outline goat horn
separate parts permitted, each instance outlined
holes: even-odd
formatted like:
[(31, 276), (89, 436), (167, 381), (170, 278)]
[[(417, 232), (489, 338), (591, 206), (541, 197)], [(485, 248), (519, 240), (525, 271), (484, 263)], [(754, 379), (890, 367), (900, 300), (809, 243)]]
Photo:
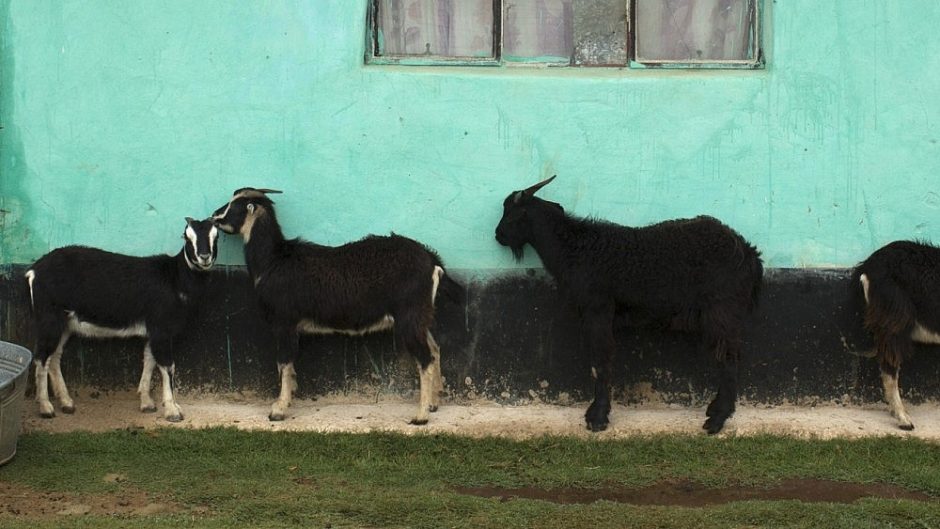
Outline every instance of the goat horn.
[(259, 198), (263, 197), (268, 193), (282, 193), (281, 191), (269, 189), (243, 188), (236, 190), (233, 196), (236, 197), (240, 196), (247, 198)]
[(524, 190), (523, 192), (525, 196), (532, 196), (540, 189), (551, 182), (551, 181), (555, 179), (557, 175), (554, 175)]

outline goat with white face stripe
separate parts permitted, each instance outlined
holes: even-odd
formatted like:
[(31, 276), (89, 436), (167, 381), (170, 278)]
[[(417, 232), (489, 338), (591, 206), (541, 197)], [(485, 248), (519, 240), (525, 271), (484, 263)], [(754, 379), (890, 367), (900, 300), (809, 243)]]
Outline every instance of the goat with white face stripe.
[(437, 410), (443, 386), (440, 369), (440, 351), (430, 331), (434, 319), (435, 299), (439, 287), (450, 298), (463, 296), (462, 288), (445, 274), (440, 258), (433, 251), (417, 241), (396, 235), (372, 236), (337, 247), (323, 246), (298, 239), (286, 240), (277, 221), (272, 201), (265, 194), (278, 191), (244, 188), (236, 191), (230, 201), (215, 212), (213, 218), (219, 228), (230, 234), (238, 234), (243, 238), (245, 258), (263, 315), (275, 335), (278, 370), (281, 380), (280, 396), (273, 405), (269, 418), (274, 421), (284, 419), (296, 385), (293, 365), (298, 353), (298, 335), (302, 333), (317, 334), (338, 333), (354, 335), (394, 329), (396, 339), (416, 358), (420, 380), (420, 404), (412, 424), (426, 424), (430, 413)]
[(171, 422), (181, 421), (183, 416), (173, 394), (175, 365), (173, 359), (174, 340), (184, 330), (217, 255), (218, 230), (210, 220), (197, 221), (187, 217), (182, 250), (176, 256), (162, 255), (139, 257), (123, 255), (83, 246), (69, 246), (54, 250), (38, 260), (26, 273), (37, 337), (35, 365), (36, 394), (42, 418), (52, 418), (55, 414), (48, 392), (49, 381), (64, 413), (74, 413), (75, 407), (62, 376), (60, 363), (65, 345), (72, 335), (95, 338), (144, 337), (148, 340), (143, 352), (143, 369), (139, 386), (141, 412), (155, 412), (157, 408), (150, 394), (152, 371), (159, 366), (163, 382), (164, 417)]

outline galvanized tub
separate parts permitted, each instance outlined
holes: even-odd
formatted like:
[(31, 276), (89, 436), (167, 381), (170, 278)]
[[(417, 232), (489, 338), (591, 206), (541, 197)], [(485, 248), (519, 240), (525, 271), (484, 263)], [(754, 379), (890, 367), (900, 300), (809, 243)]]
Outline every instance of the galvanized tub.
[(0, 465), (6, 463), (14, 456), (22, 421), (24, 397), (32, 355), (28, 349), (11, 343), (0, 341)]

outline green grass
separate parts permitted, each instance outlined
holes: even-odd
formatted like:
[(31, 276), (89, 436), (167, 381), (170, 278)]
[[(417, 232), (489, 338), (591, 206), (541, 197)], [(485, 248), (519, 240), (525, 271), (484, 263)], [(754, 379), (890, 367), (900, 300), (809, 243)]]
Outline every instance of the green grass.
[[(457, 494), (453, 486), (564, 487), (642, 486), (669, 479), (690, 479), (713, 487), (732, 483), (766, 487), (782, 479), (804, 477), (859, 482), (881, 482), (901, 485), (940, 498), (940, 446), (912, 439), (892, 438), (856, 440), (808, 441), (777, 437), (710, 438), (703, 436), (663, 436), (617, 440), (582, 440), (567, 438), (544, 438), (522, 442), (497, 439), (476, 440), (449, 436), (422, 436), (247, 432), (224, 429), (198, 430), (165, 429), (153, 432), (119, 431), (110, 433), (32, 434), (21, 437), (17, 458), (0, 470), (0, 481), (19, 483), (41, 492), (110, 493), (129, 486), (181, 504), (183, 511), (171, 515), (125, 518), (101, 516), (33, 518), (0, 514), (0, 528), (81, 527), (225, 527), (541, 527), (697, 527), (897, 527), (940, 528), (940, 503), (866, 499), (849, 505), (774, 501), (739, 502), (704, 508), (643, 507), (607, 502), (565, 506), (536, 500), (503, 501)], [(114, 484), (102, 479), (113, 472), (128, 478)], [(198, 505), (210, 508), (207, 513), (191, 510)]]

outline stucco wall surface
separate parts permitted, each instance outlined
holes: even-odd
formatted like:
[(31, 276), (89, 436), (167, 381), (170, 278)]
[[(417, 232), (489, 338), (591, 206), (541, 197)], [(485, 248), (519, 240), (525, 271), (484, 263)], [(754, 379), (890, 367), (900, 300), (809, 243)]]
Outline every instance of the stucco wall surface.
[[(26, 264), (52, 248), (76, 242), (138, 255), (178, 251), (184, 216), (203, 217), (225, 202), (234, 188), (249, 185), (284, 189), (277, 203), (286, 232), (329, 244), (393, 230), (423, 240), (438, 250), (450, 267), (479, 271), (538, 265), (533, 252), (519, 265), (491, 236), (507, 193), (556, 172), (560, 178), (543, 192), (573, 212), (633, 224), (703, 213), (720, 217), (762, 248), (767, 267), (850, 266), (887, 241), (912, 237), (939, 238), (940, 155), (940, 3), (933, 0), (765, 0), (767, 67), (761, 71), (677, 71), (584, 69), (396, 67), (363, 65), (366, 0), (277, 0), (254, 2), (160, 0), (0, 0), (0, 264)], [(221, 262), (240, 263), (240, 244), (228, 240)]]

